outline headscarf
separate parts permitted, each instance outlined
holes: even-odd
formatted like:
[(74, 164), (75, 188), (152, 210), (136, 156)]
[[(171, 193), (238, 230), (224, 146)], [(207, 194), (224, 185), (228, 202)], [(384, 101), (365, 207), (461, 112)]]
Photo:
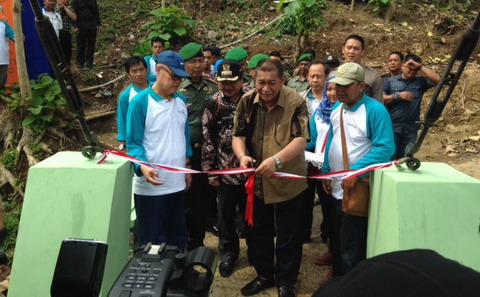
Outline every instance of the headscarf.
[(331, 80), (337, 76), (334, 73), (330, 75), (329, 76), (326, 81), (322, 98), (322, 100), (317, 109), (315, 113), (326, 123), (329, 124), (330, 122), (330, 116), (333, 106), (335, 103), (331, 102), (327, 96), (327, 91), (328, 85)]
[(221, 59), (219, 60), (215, 63), (214, 70), (215, 75), (217, 72), (218, 74), (220, 64), (225, 60)]

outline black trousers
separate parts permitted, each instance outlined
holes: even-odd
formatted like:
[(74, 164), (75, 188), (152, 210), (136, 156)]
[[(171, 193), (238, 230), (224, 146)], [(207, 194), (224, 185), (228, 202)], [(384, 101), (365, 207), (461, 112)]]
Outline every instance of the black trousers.
[[(292, 199), (285, 202), (273, 204), (265, 204), (262, 199), (255, 197), (253, 213), (254, 219), (254, 225), (247, 228), (247, 233), (251, 240), (249, 246), (254, 266), (259, 277), (271, 278), (275, 277), (277, 286), (292, 286), (296, 283), (300, 267), (302, 255), (302, 233), (303, 222), (301, 218), (304, 209), (303, 192), (301, 194)], [(278, 236), (274, 244), (274, 236)]]
[[(187, 248), (190, 251), (199, 246), (203, 246), (203, 241), (205, 237), (206, 217), (207, 216), (208, 202), (212, 195), (216, 195), (216, 191), (208, 182), (208, 178), (206, 174), (192, 174), (192, 183), (191, 187), (187, 193), (187, 221), (189, 236)], [(189, 159), (193, 170), (201, 170), (201, 147), (194, 147), (192, 144), (192, 150), (193, 154)]]
[(342, 218), (341, 235), (341, 256), (346, 268), (346, 273), (350, 272), (357, 264), (366, 258), (367, 233), (368, 227), (368, 217), (352, 216), (344, 214)]
[(334, 277), (341, 276), (345, 274), (347, 269), (345, 264), (342, 260), (341, 255), (341, 227), (343, 213), (342, 210), (342, 200), (335, 199), (333, 196), (330, 196), (331, 206), (331, 222), (332, 230), (330, 240), (330, 251), (333, 255), (332, 266), (332, 272)]
[(334, 277), (345, 275), (350, 271), (360, 262), (366, 258), (366, 249), (367, 239), (368, 221), (367, 217), (352, 216), (344, 214), (341, 208), (342, 200), (338, 200), (332, 197), (332, 225), (333, 229), (330, 249), (333, 255), (333, 259), (332, 268)]
[(214, 187), (210, 187), (213, 194), (209, 193), (209, 198), (207, 210), (207, 215), (206, 222), (207, 226), (212, 226), (217, 225), (218, 217), (218, 207), (216, 191)]
[(321, 237), (324, 242), (328, 242), (331, 236), (332, 229), (331, 224), (331, 199), (330, 195), (326, 194), (322, 186), (322, 182), (312, 179), (308, 179), (308, 187), (305, 193), (305, 205), (304, 220), (305, 222), (303, 240), (306, 241), (311, 239), (312, 230), (313, 214), (314, 202), (315, 196), (315, 192), (318, 194), (320, 201), (323, 219), (320, 226)]
[[(245, 213), (246, 191), (244, 185), (230, 185), (222, 183), (217, 189), (218, 197), (218, 217), (219, 247), (218, 245), (220, 257), (222, 262), (234, 263), (237, 261), (239, 254), (239, 240), (236, 228), (235, 219), (237, 206), (239, 207), (243, 218)], [(247, 237), (247, 245), (249, 243)]]
[(93, 66), (94, 56), (96, 43), (97, 29), (93, 28), (94, 29), (79, 29), (79, 33), (77, 37), (77, 54), (76, 61), (77, 65), (82, 67), (86, 64), (88, 66)]
[(0, 65), (0, 90), (4, 89), (7, 81), (8, 71), (8, 69), (9, 65)]
[(72, 36), (70, 32), (65, 30), (60, 30), (59, 33), (59, 40), (62, 50), (64, 53), (68, 63), (69, 65), (71, 60), (72, 54)]

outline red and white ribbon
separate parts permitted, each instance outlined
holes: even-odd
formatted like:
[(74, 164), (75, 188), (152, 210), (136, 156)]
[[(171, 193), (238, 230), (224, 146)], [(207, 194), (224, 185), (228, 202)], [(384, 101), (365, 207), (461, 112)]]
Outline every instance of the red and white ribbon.
[[(200, 173), (215, 175), (230, 175), (248, 173), (252, 173), (256, 170), (253, 168), (235, 168), (206, 171), (201, 171), (180, 167), (154, 163), (144, 162), (125, 153), (113, 150), (105, 150), (103, 157), (96, 163), (100, 164), (104, 162), (108, 157), (111, 154), (129, 161), (136, 164), (147, 166), (158, 169), (162, 169), (171, 172), (181, 173), (202, 174)], [(304, 176), (282, 172), (273, 172), (274, 177), (290, 179), (304, 179), (308, 178), (330, 180), (341, 180), (350, 179), (374, 170), (401, 164), (399, 161), (392, 161), (390, 162), (380, 163), (367, 166), (367, 167), (359, 169), (353, 169), (317, 175), (311, 176)]]
[[(206, 171), (199, 171), (181, 167), (145, 162), (131, 156), (125, 153), (113, 150), (105, 150), (104, 154), (97, 164), (102, 164), (108, 157), (111, 154), (139, 165), (149, 166), (149, 167), (176, 173), (204, 174), (225, 175), (230, 175), (248, 173), (254, 173), (255, 169), (253, 168), (236, 168)], [(353, 178), (377, 169), (386, 168), (395, 165), (399, 165), (403, 163), (397, 161), (374, 164), (360, 169), (353, 169), (329, 173), (312, 176), (304, 176), (282, 172), (273, 172), (274, 177), (290, 179), (304, 179), (311, 178), (321, 180), (344, 180)], [(245, 218), (249, 225), (253, 225), (253, 201), (254, 197), (255, 175), (251, 174), (247, 180), (245, 186), (247, 194), (247, 200)]]

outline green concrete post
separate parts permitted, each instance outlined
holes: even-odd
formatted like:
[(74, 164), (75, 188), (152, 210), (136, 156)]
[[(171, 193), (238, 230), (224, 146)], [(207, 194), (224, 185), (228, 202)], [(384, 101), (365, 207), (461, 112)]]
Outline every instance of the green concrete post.
[(443, 163), (422, 163), (421, 167), (416, 171), (405, 170), (401, 171), (394, 167), (374, 171), (368, 231), (367, 258), (388, 252), (418, 248), (432, 249), (447, 258), (455, 260), (480, 272), (480, 180), (471, 177)]
[(8, 297), (50, 296), (50, 288), (59, 250), (62, 240), (69, 238), (94, 239), (108, 243), (108, 250), (101, 296), (106, 296), (116, 278), (128, 260), (131, 190), (132, 171), (130, 163), (119, 159), (111, 158), (101, 165), (96, 164), (97, 160), (87, 160), (78, 152), (60, 152), (29, 169), (27, 184), (16, 246)]

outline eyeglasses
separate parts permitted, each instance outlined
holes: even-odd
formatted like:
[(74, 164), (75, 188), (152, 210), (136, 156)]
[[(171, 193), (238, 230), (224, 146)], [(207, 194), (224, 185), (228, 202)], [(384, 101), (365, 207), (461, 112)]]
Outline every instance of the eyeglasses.
[(178, 76), (173, 73), (167, 68), (163, 66), (159, 66), (168, 73), (173, 81), (178, 82), (179, 82), (183, 79), (182, 78)]

